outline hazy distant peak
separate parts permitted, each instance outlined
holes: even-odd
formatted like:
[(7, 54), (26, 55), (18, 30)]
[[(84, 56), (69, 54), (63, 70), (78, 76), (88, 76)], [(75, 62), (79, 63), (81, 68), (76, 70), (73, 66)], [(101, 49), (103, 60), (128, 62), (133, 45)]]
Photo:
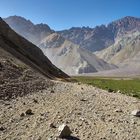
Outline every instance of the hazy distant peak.
[(12, 23), (12, 21), (16, 22), (20, 24), (21, 23), (27, 24), (28, 22), (28, 24), (33, 26), (34, 25), (31, 21), (24, 18), (25, 17), (17, 16), (10, 16), (6, 18), (4, 18), (4, 20), (8, 20), (10, 22), (11, 21)]
[(45, 37), (49, 35), (54, 32), (47, 24), (40, 23), (42, 24), (36, 24), (36, 25), (33, 23), (31, 21), (19, 16), (11, 16), (9, 17), (4, 19), (6, 23), (8, 23), (12, 29), (16, 31), (16, 32), (32, 42), (33, 43), (37, 45), (40, 43), (40, 39), (41, 40)]
[(39, 28), (42, 28), (43, 29), (44, 27), (44, 31), (46, 29), (50, 29), (51, 30), (49, 26), (48, 25), (43, 23), (37, 24), (35, 24), (29, 20), (25, 19), (24, 17), (18, 16), (10, 16), (6, 18), (3, 19), (7, 22), (10, 22), (11, 24), (11, 22), (20, 24), (24, 24), (30, 26), (35, 26)]

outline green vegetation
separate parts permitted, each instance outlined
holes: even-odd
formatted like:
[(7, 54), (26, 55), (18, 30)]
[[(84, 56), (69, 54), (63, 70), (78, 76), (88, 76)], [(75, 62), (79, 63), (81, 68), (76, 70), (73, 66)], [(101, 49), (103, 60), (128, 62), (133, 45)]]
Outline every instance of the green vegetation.
[(72, 77), (75, 79), (79, 82), (95, 86), (96, 87), (106, 90), (108, 90), (110, 92), (122, 92), (120, 93), (125, 94), (131, 96), (136, 97), (140, 99), (140, 79), (132, 79), (116, 78), (104, 78), (90, 77), (82, 76), (78, 76), (76, 77)]

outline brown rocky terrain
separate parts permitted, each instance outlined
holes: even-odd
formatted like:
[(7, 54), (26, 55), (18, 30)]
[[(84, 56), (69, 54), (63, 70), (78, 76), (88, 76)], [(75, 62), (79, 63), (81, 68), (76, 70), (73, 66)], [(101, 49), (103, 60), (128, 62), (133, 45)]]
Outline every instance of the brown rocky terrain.
[(4, 100), (8, 100), (14, 98), (15, 98), (18, 96), (23, 96), (29, 93), (37, 91), (48, 88), (48, 86), (50, 86), (54, 84), (49, 80), (45, 78), (43, 78), (43, 76), (32, 69), (30, 67), (19, 60), (15, 58), (10, 54), (1, 48), (0, 49), (0, 99)]
[(69, 140), (94, 140), (140, 140), (140, 134), (139, 132), (140, 128), (140, 118), (132, 115), (131, 112), (136, 109), (140, 107), (140, 101), (137, 99), (123, 95), (119, 93), (109, 93), (106, 91), (101, 90), (94, 87), (75, 83), (71, 83), (55, 82), (52, 87), (49, 86), (46, 90), (42, 90), (38, 92), (35, 92), (26, 96), (17, 98), (6, 102), (0, 101), (0, 139), (3, 140), (8, 139), (13, 140), (17, 139), (24, 140), (59, 140), (58, 135), (58, 127), (64, 123), (65, 123), (71, 128), (72, 134), (70, 138), (66, 138)]

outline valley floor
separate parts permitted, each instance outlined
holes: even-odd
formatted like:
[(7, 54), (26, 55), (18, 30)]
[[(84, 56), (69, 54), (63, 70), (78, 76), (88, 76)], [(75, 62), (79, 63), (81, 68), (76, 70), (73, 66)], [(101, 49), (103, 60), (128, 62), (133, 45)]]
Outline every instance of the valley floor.
[[(53, 140), (57, 139), (58, 133), (57, 127), (64, 123), (68, 125), (72, 131), (72, 139), (89, 140), (140, 140), (140, 118), (131, 115), (132, 111), (140, 107), (140, 100), (135, 98), (126, 96), (119, 93), (109, 93), (106, 91), (87, 85), (76, 83), (71, 83), (55, 82), (53, 86), (39, 92), (33, 94), (29, 94), (23, 97), (19, 97), (10, 101), (0, 101), (0, 139), (3, 140)], [(27, 109), (31, 109), (33, 113), (32, 115), (24, 115)]]

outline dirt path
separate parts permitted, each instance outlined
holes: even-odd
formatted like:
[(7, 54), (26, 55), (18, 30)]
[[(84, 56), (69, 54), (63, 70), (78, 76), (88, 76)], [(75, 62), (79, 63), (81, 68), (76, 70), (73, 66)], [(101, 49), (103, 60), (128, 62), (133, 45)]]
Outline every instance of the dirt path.
[[(3, 140), (53, 140), (57, 139), (58, 131), (57, 127), (64, 123), (68, 124), (71, 129), (73, 133), (72, 135), (77, 138), (81, 140), (140, 140), (140, 118), (135, 117), (131, 115), (131, 111), (140, 108), (140, 100), (134, 98), (119, 94), (113, 93), (109, 93), (100, 89), (95, 88), (91, 86), (74, 83), (69, 83), (55, 82), (54, 86), (47, 89), (34, 94), (28, 95), (24, 97), (20, 97), (14, 100), (5, 102), (0, 100), (0, 128), (4, 128), (4, 130), (0, 131), (0, 139)], [(33, 115), (29, 115), (21, 116), (27, 109), (31, 109), (33, 111)], [(57, 128), (52, 128), (52, 126), (56, 127)]]

